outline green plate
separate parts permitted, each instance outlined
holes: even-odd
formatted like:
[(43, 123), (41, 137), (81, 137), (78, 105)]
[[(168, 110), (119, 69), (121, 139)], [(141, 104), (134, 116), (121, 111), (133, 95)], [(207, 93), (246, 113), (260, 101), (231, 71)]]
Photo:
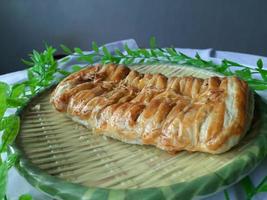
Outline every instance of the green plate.
[[(15, 142), (11, 147), (11, 151), (19, 153), (20, 161), (16, 166), (21, 175), (25, 177), (34, 187), (56, 199), (65, 199), (69, 200), (78, 199), (175, 199), (188, 199), (205, 197), (223, 189), (238, 181), (252, 170), (263, 160), (267, 153), (267, 122), (267, 105), (255, 94), (255, 118), (249, 131), (240, 144), (231, 150), (221, 155), (213, 155), (199, 152), (191, 153), (183, 151), (175, 155), (171, 155), (154, 147), (126, 144), (106, 137), (94, 135), (91, 131), (81, 126), (55, 111), (49, 103), (49, 97), (51, 90), (47, 89), (32, 99), (26, 107), (18, 112), (22, 116), (20, 132)], [(220, 74), (187, 66), (167, 65), (156, 65), (150, 66), (138, 65), (130, 67), (144, 73), (156, 73), (160, 72), (168, 76), (184, 76), (191, 75), (203, 78)]]

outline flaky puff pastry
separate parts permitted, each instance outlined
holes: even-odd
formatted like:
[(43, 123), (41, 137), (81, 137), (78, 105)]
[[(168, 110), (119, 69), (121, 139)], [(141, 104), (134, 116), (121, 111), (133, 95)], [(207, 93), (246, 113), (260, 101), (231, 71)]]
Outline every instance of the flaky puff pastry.
[(95, 133), (111, 137), (127, 143), (146, 145), (153, 145), (163, 150), (174, 152), (184, 150), (206, 152), (214, 154), (223, 153), (238, 143), (245, 134), (251, 124), (254, 106), (254, 99), (251, 91), (246, 83), (236, 77), (212, 77), (205, 79), (193, 77), (172, 77), (168, 78), (161, 74), (142, 74), (138, 72), (121, 65), (108, 64), (92, 66), (86, 68), (69, 76), (59, 83), (52, 94), (51, 98), (51, 102), (58, 111), (65, 113), (74, 120), (92, 129)]

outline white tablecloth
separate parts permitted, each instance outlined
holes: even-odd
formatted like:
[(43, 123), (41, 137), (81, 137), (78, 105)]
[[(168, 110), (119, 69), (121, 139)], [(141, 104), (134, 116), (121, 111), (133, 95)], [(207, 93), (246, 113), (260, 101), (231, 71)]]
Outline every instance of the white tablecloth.
[[(215, 62), (220, 62), (220, 60), (226, 58), (246, 65), (255, 66), (257, 59), (260, 58), (263, 60), (264, 66), (267, 66), (267, 57), (258, 56), (247, 54), (230, 52), (224, 51), (220, 51), (212, 49), (185, 49), (177, 48), (177, 50), (182, 52), (190, 56), (194, 56), (197, 51), (201, 57), (205, 59), (211, 59)], [(8, 185), (8, 189), (7, 193), (10, 200), (17, 200), (21, 194), (30, 193), (34, 199), (41, 200), (52, 200), (49, 197), (41, 193), (34, 188), (22, 177), (18, 173), (14, 168), (9, 171)], [(250, 175), (251, 178), (254, 184), (258, 184), (264, 176), (267, 176), (267, 157)], [(0, 76), (0, 80), (11, 84), (15, 83), (19, 81), (25, 80), (26, 76), (26, 70), (11, 73)], [(108, 49), (112, 51), (116, 48), (122, 49), (123, 44), (127, 43), (129, 47), (134, 49), (138, 47), (134, 39), (130, 39), (128, 40), (118, 41), (113, 43), (107, 44)], [(239, 184), (235, 184), (228, 189), (231, 199), (244, 199), (244, 194)], [(223, 192), (219, 192), (205, 199), (210, 200), (224, 199), (224, 195)], [(72, 64), (76, 62), (75, 56), (72, 56), (70, 60), (66, 63), (61, 65), (62, 68), (68, 68)], [(267, 199), (267, 193), (257, 195), (254, 199), (260, 200)], [(262, 91), (258, 93), (267, 101), (267, 91)]]

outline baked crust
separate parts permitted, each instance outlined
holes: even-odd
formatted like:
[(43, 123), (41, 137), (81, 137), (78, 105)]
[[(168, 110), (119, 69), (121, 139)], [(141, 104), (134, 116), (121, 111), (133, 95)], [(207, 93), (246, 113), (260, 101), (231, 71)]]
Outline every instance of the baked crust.
[(251, 91), (246, 83), (236, 77), (212, 77), (205, 79), (193, 77), (172, 77), (168, 78), (161, 74), (142, 74), (138, 72), (121, 65), (108, 64), (92, 66), (86, 68), (69, 76), (60, 82), (52, 94), (50, 101), (58, 111), (65, 113), (75, 121), (93, 129), (96, 134), (100, 134), (120, 140), (127, 143), (153, 145), (161, 149), (168, 151), (181, 151), (181, 150), (206, 152), (214, 154), (223, 153), (238, 143), (245, 134), (249, 127), (252, 120), (254, 105), (254, 99)]

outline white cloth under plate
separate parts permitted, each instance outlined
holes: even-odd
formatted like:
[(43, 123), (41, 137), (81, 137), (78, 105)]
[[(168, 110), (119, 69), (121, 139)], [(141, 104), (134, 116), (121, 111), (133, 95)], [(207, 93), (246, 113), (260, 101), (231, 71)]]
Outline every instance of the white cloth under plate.
[[(267, 57), (257, 56), (248, 54), (229, 52), (223, 51), (219, 51), (212, 49), (193, 49), (175, 48), (179, 51), (185, 54), (190, 56), (194, 56), (197, 52), (202, 58), (212, 60), (216, 62), (220, 62), (224, 58), (247, 65), (251, 66), (255, 66), (257, 59), (260, 58), (263, 60), (264, 66), (267, 66)], [(17, 200), (20, 195), (23, 194), (28, 193), (32, 195), (34, 199), (41, 200), (51, 200), (51, 198), (33, 188), (24, 178), (20, 176), (16, 170), (13, 168), (9, 171), (8, 184), (8, 188), (7, 193), (10, 200)], [(267, 158), (248, 176), (250, 176), (254, 184), (259, 184), (259, 183), (263, 177), (267, 176)], [(26, 70), (20, 71), (2, 75), (0, 77), (0, 81), (3, 81), (12, 84), (26, 79)], [(110, 43), (106, 45), (109, 50), (113, 51), (117, 48), (122, 49), (123, 45), (127, 43), (128, 47), (134, 49), (139, 47), (133, 39), (129, 39)], [(228, 189), (229, 194), (231, 199), (244, 199), (244, 194), (239, 184), (235, 184)], [(224, 192), (219, 192), (205, 199), (208, 200), (213, 200), (224, 199)], [(59, 65), (65, 69), (77, 62), (75, 56), (71, 56), (69, 62)], [(260, 200), (267, 200), (267, 193), (263, 193), (258, 195), (253, 199)], [(262, 91), (258, 93), (267, 101), (267, 91)], [(89, 51), (85, 53), (91, 53)]]

